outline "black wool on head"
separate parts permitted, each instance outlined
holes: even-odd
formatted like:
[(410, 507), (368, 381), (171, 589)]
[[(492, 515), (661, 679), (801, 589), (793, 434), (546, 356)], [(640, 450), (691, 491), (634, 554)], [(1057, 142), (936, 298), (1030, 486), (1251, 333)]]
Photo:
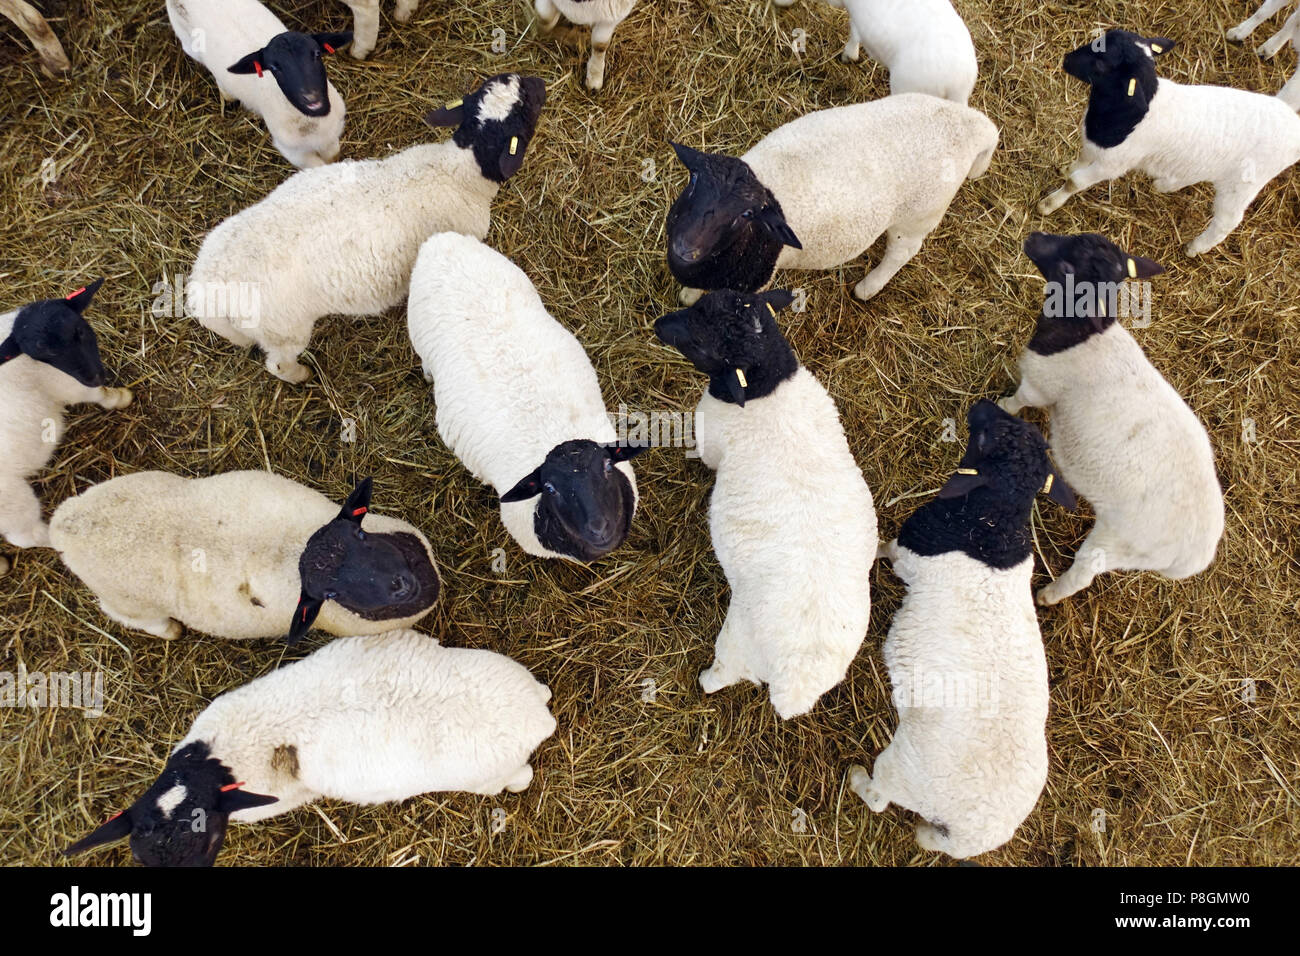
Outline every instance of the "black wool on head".
[(425, 116), (425, 122), (434, 127), (456, 127), (452, 142), (462, 148), (471, 149), (483, 177), (501, 184), (521, 168), (526, 150), (535, 132), (546, 97), (545, 82), (539, 78), (510, 73), (497, 75), (484, 81), (478, 90)]
[(302, 114), (315, 118), (327, 116), (331, 109), (328, 93), (328, 80), (323, 57), (350, 42), (352, 38), (351, 32), (308, 34), (295, 31), (286, 31), (271, 38), (264, 47), (246, 55), (227, 69), (230, 73), (243, 75), (256, 74), (260, 79), (269, 72), (288, 102)]
[(15, 317), (10, 335), (0, 343), (0, 366), (22, 355), (51, 366), (91, 388), (103, 387), (107, 379), (95, 333), (82, 315), (103, 283), (102, 278), (64, 298), (39, 301), (23, 307)]
[(1153, 57), (1163, 54), (1174, 46), (1173, 41), (1161, 38), (1148, 39), (1126, 30), (1112, 30), (1066, 55), (1063, 62), (1064, 71), (1091, 86), (1088, 109), (1085, 118), (1085, 133), (1088, 140), (1104, 148), (1116, 147), (1127, 138), (1146, 115), (1158, 90), (1158, 78)]

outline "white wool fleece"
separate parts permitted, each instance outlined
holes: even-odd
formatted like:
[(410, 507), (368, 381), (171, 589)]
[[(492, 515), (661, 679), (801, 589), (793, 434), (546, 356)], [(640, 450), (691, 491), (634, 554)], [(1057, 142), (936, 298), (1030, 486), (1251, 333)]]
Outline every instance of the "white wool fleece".
[[(100, 484), (64, 502), (51, 520), (51, 542), (69, 568), (95, 593), (106, 616), (124, 625), (172, 639), (180, 634), (179, 623), (212, 636), (236, 639), (275, 637), (287, 634), (301, 595), (299, 559), (311, 535), (338, 516), (339, 505), (316, 491), (270, 472), (238, 471), (195, 480), (157, 471), (122, 476)], [(313, 627), (335, 635), (374, 634), (415, 623), (433, 608), (403, 618), (368, 620), (331, 601), (325, 602)], [(426, 536), (405, 521), (370, 512), (363, 521), (368, 533), (405, 532), (415, 536), (434, 560)]]
[(1002, 571), (958, 551), (922, 557), (894, 541), (881, 550), (908, 591), (892, 622), (883, 650), (900, 722), (890, 744), (876, 759), (870, 774), (855, 767), (849, 785), (878, 813), (892, 803), (921, 815), (915, 835), (921, 848), (963, 858), (990, 851), (1007, 842), (1034, 807), (1046, 781), (1048, 762), (1045, 732), (1049, 698), (1047, 665), (1031, 592), (1032, 556)]
[(1103, 332), (1061, 352), (1045, 355), (1027, 349), (1020, 358), (1021, 382), (1015, 395), (998, 403), (1013, 415), (1025, 406), (1049, 408), (1051, 415), (1050, 440), (1057, 467), (1070, 486), (1092, 504), (1097, 520), (1068, 570), (1039, 593), (1039, 603), (1052, 604), (1088, 586), (1096, 574), (1109, 570), (1153, 570), (1172, 578), (1186, 577), (1205, 569), (1213, 559), (1224, 528), (1224, 506), (1208, 433), (1184, 400), (1152, 365), (1130, 333), (1115, 321)]
[[(493, 486), (500, 496), (541, 465), (549, 452), (561, 442), (584, 438), (604, 445), (618, 440), (608, 415), (594, 368), (579, 341), (548, 313), (529, 277), (506, 257), (473, 238), (444, 232), (425, 241), (411, 278), (408, 325), (411, 341), (434, 388), (437, 428), (444, 442), (477, 479)], [(575, 559), (543, 547), (534, 530), (534, 515), (541, 498), (500, 504), (502, 522), (515, 541), (530, 555)], [(636, 478), (629, 461), (615, 464), (628, 479), (637, 502)]]
[(809, 712), (825, 692), (841, 682), (866, 635), (870, 614), (869, 572), (878, 545), (876, 517), (870, 491), (849, 449), (834, 402), (812, 374), (802, 367), (765, 397), (752, 399), (742, 408), (704, 394), (696, 412), (696, 437), (701, 460), (718, 473), (710, 504), (710, 527), (714, 549), (732, 590), (731, 604), (716, 640), (714, 663), (699, 676), (707, 694), (742, 680), (768, 685), (772, 706), (784, 720)]
[(1249, 205), (1268, 182), (1300, 159), (1300, 116), (1281, 98), (1227, 87), (1181, 84), (1161, 78), (1144, 117), (1122, 142), (1111, 148), (1100, 147), (1082, 134), (1082, 148), (1064, 185), (1039, 202), (1038, 210), (1046, 215), (1061, 207), (1072, 195), (1135, 170), (1151, 177), (1157, 193), (1173, 192), (1204, 181), (1214, 184), (1215, 194), (1212, 219), (1203, 232), (1186, 245), (1187, 254), (1194, 257), (1218, 245), (1240, 224)]
[[(42, 518), (40, 501), (26, 481), (49, 462), (65, 433), (65, 409), (69, 404), (94, 403), (111, 410), (126, 407), (132, 399), (132, 393), (127, 388), (89, 387), (50, 365), (24, 354), (0, 365), (0, 473), (0, 533), (12, 544), (21, 548), (50, 546), (49, 530)], [(0, 315), (0, 342), (11, 334), (19, 310)], [(8, 560), (0, 557), (0, 575), (8, 570)]]
[(777, 269), (833, 269), (862, 255), (883, 232), (888, 241), (881, 261), (854, 289), (863, 300), (877, 293), (920, 249), (924, 238), (937, 226), (964, 180), (984, 174), (998, 142), (998, 129), (980, 111), (917, 92), (809, 113), (776, 129), (741, 157), (776, 198), (803, 248), (783, 247), (775, 265)]
[[(187, 310), (205, 326), (238, 346), (257, 344), (267, 352), (266, 368), (285, 381), (301, 382), (310, 372), (296, 361), (308, 344), (316, 320), (328, 314), (376, 315), (403, 302), (420, 245), (433, 233), (450, 230), (484, 238), (490, 226), (490, 204), (500, 186), (482, 175), (472, 150), (449, 141), (415, 146), (386, 159), (346, 162), (295, 174), (260, 202), (225, 220), (204, 239), (187, 286)], [(347, 209), (346, 227), (334, 220)]]
[(850, 18), (850, 34), (841, 57), (846, 63), (859, 59), (861, 45), (872, 59), (884, 65), (890, 73), (890, 91), (894, 94), (912, 92), (925, 93), (966, 105), (979, 75), (976, 53), (968, 28), (948, 0), (824, 0), (831, 6), (846, 9)]
[(248, 792), (278, 797), (278, 802), (233, 812), (231, 821), (250, 822), (275, 816), (322, 797), (365, 805), (400, 800), (428, 792), (459, 791), (486, 794), (525, 790), (534, 775), (528, 757), (557, 727), (547, 705), (552, 692), (521, 665), (503, 655), (484, 650), (442, 647), (437, 640), (410, 630), (395, 630), (381, 635), (338, 639), (312, 654), (216, 698), (197, 718), (174, 752), (198, 741), (206, 743), (212, 756), (224, 763)]
[(233, 74), (228, 69), (246, 55), (263, 48), (269, 40), (289, 29), (258, 0), (167, 0), (166, 6), (170, 23), (186, 54), (210, 70), (223, 98), (236, 101), (264, 119), (275, 147), (290, 163), (302, 169), (328, 164), (338, 156), (346, 111), (344, 101), (331, 82), (327, 86), (329, 114), (310, 118), (291, 105), (271, 74)]

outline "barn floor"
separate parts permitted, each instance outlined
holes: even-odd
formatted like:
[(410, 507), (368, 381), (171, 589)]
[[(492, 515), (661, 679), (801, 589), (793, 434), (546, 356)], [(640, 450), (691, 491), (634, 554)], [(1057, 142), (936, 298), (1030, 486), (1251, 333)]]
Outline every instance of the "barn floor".
[[(45, 0), (75, 68), (70, 80), (42, 78), (25, 38), (0, 21), (0, 304), (7, 309), (109, 276), (90, 313), (111, 374), (138, 397), (124, 412), (75, 408), (68, 437), (35, 483), (47, 510), (92, 483), (146, 468), (196, 475), (267, 467), (342, 499), (356, 476), (376, 476), (375, 509), (411, 519), (433, 539), (446, 584), (444, 602), (419, 626), (448, 644), (491, 648), (516, 658), (552, 687), (559, 730), (536, 754), (537, 780), (520, 796), (431, 795), (369, 809), (327, 801), (228, 835), (225, 865), (630, 864), (950, 864), (914, 845), (912, 816), (896, 808), (874, 815), (845, 785), (848, 765), (869, 760), (888, 743), (895, 720), (880, 648), (903, 590), (884, 563), (873, 573), (874, 621), (850, 675), (808, 716), (783, 724), (755, 686), (703, 697), (697, 684), (729, 597), (706, 530), (710, 472), (677, 448), (653, 450), (636, 462), (643, 503), (626, 546), (591, 569), (528, 558), (506, 538), (492, 498), (442, 446), (400, 309), (371, 321), (324, 320), (305, 359), (319, 374), (305, 386), (285, 386), (247, 355), (155, 301), (218, 221), (264, 195), (291, 172), (252, 116), (221, 105), (209, 76), (181, 55), (159, 0)], [(1268, 186), (1228, 241), (1198, 261), (1180, 251), (1210, 215), (1208, 186), (1159, 197), (1140, 176), (1091, 190), (1045, 221), (1031, 209), (1076, 152), (1085, 90), (1059, 70), (1060, 58), (1097, 28), (1121, 25), (1181, 41), (1161, 65), (1168, 78), (1276, 92), (1296, 65), (1290, 49), (1264, 63), (1251, 50), (1281, 24), (1281, 14), (1242, 47), (1222, 35), (1257, 6), (1241, 0), (1052, 3), (958, 0), (980, 52), (981, 78), (971, 102), (1000, 124), (1003, 142), (988, 176), (965, 186), (917, 259), (868, 305), (849, 295), (867, 264), (786, 278), (807, 293), (807, 311), (782, 315), (795, 350), (836, 398), (887, 538), (956, 465), (972, 400), (1007, 393), (1041, 298), (1040, 278), (1019, 247), (1030, 230), (1098, 231), (1170, 268), (1154, 280), (1153, 322), (1136, 337), (1209, 428), (1227, 501), (1228, 529), (1211, 570), (1183, 583), (1144, 574), (1111, 575), (1040, 617), (1051, 674), (1050, 774), (1039, 804), (1008, 845), (979, 859), (993, 865), (1281, 864), (1300, 860), (1300, 574), (1300, 308), (1296, 305), (1300, 182), (1292, 171)], [(330, 75), (348, 102), (344, 157), (381, 156), (433, 137), (419, 116), (492, 74), (514, 69), (545, 77), (551, 97), (523, 170), (499, 195), (489, 241), (525, 268), (551, 310), (589, 349), (611, 409), (690, 411), (703, 381), (650, 333), (676, 294), (664, 260), (663, 216), (684, 181), (666, 140), (739, 154), (774, 127), (807, 111), (884, 96), (887, 76), (871, 63), (840, 64), (844, 14), (808, 0), (779, 12), (764, 0), (647, 0), (616, 33), (603, 93), (582, 89), (586, 34), (539, 39), (523, 4), (427, 0), (407, 26), (385, 19), (371, 59), (332, 58)], [(104, 671), (105, 715), (93, 720), (72, 709), (0, 709), (0, 863), (42, 865), (146, 789), (195, 714), (213, 697), (295, 658), (276, 641), (160, 640), (114, 625), (51, 551), (1, 546), (16, 566), (0, 583), (0, 671)], [(1039, 502), (1036, 587), (1066, 567), (1092, 519)], [(292, 27), (346, 30), (351, 16), (341, 2), (280, 0), (271, 4)], [(80, 862), (128, 864), (125, 844)], [(355, 442), (343, 441), (343, 419), (356, 420)]]

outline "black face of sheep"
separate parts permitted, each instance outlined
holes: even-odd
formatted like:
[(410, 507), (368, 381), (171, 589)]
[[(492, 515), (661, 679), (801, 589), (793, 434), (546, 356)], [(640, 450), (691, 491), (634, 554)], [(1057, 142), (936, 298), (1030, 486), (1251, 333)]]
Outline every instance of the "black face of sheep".
[(1119, 310), (1115, 307), (1122, 284), (1129, 279), (1146, 279), (1166, 271), (1161, 265), (1150, 259), (1128, 254), (1101, 234), (1057, 235), (1037, 232), (1030, 235), (1024, 243), (1025, 254), (1034, 262), (1043, 276), (1054, 287), (1047, 290), (1044, 314), (1052, 318), (1063, 318), (1089, 323), (1099, 332), (1113, 320)]
[(66, 850), (64, 855), (73, 855), (129, 836), (133, 858), (140, 864), (159, 867), (212, 866), (223, 844), (229, 815), (239, 810), (268, 805), (278, 801), (276, 797), (245, 792), (224, 765), (210, 755), (206, 744), (197, 741), (172, 755), (158, 779), (139, 800)]
[(293, 644), (310, 629), (325, 601), (334, 600), (349, 610), (366, 618), (401, 617), (430, 606), (437, 597), (438, 578), (422, 545), (408, 546), (401, 534), (367, 534), (362, 528), (362, 519), (368, 510), (372, 491), (372, 478), (365, 478), (352, 493), (336, 518), (311, 536), (298, 562), (302, 591), (287, 640)]
[(996, 496), (1013, 503), (1028, 502), (1041, 491), (1068, 509), (1074, 509), (1076, 505), (1073, 493), (1057, 473), (1048, 456), (1048, 443), (1034, 425), (1004, 411), (991, 401), (979, 400), (968, 412), (969, 442), (957, 471), (938, 492), (939, 499), (961, 498), (979, 489), (988, 489)]
[(535, 509), (534, 530), (540, 543), (550, 551), (586, 562), (597, 560), (620, 546), (627, 537), (635, 507), (635, 496), (629, 479), (615, 465), (630, 460), (645, 451), (648, 446), (603, 445), (586, 439), (562, 442), (550, 451), (542, 465), (501, 496), (501, 503), (521, 502), (540, 496)]
[(742, 293), (725, 290), (704, 295), (692, 307), (663, 316), (655, 324), (655, 335), (664, 343), (679, 350), (696, 368), (710, 377), (710, 394), (722, 401), (731, 402), (743, 407), (747, 401), (767, 395), (798, 369), (798, 360), (777, 325), (775, 314), (793, 301), (793, 295), (783, 289), (758, 294)]
[(352, 40), (352, 32), (308, 34), (289, 30), (274, 37), (261, 49), (248, 54), (227, 69), (234, 74), (256, 74), (261, 78), (264, 71), (269, 71), (288, 101), (300, 112), (310, 117), (322, 117), (329, 114), (331, 107), (328, 94), (328, 82), (323, 56), (334, 52)]
[[(668, 262), (674, 277), (685, 285), (703, 289), (730, 288), (753, 292), (767, 281), (782, 245), (803, 248), (785, 219), (778, 202), (743, 160), (723, 155), (702, 153), (680, 144), (672, 143), (677, 156), (690, 173), (688, 184), (669, 211), (667, 219)], [(745, 271), (744, 257), (758, 255), (765, 267), (742, 283), (734, 280)]]
[(546, 97), (545, 83), (541, 78), (509, 73), (488, 78), (474, 93), (427, 114), (423, 120), (432, 127), (457, 127), (453, 140), (459, 147), (472, 149), (483, 176), (500, 184), (521, 169), (526, 150), (535, 132)]
[(1121, 78), (1125, 85), (1132, 77), (1155, 76), (1154, 57), (1165, 54), (1176, 45), (1175, 41), (1165, 38), (1145, 38), (1133, 32), (1116, 29), (1084, 44), (1064, 57), (1063, 68), (1068, 74), (1088, 84), (1109, 83)]
[(69, 375), (87, 387), (98, 388), (105, 384), (106, 374), (99, 351), (96, 334), (82, 315), (103, 282), (102, 278), (63, 299), (45, 300), (23, 307), (16, 317), (11, 335), (0, 345), (0, 365), (23, 354), (37, 361), (43, 362)]

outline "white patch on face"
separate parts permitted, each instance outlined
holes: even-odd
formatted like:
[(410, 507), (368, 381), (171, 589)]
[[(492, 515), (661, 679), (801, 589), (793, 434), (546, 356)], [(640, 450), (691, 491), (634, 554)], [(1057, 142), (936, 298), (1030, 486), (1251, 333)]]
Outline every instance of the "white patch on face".
[(477, 117), (480, 122), (491, 120), (501, 121), (508, 117), (520, 100), (520, 86), (518, 76), (511, 76), (507, 81), (494, 83), (484, 94), (479, 104)]
[(1144, 42), (1137, 42), (1137, 44), (1150, 59), (1154, 61), (1155, 57), (1150, 47), (1150, 45)]
[(183, 802), (189, 792), (183, 784), (176, 784), (158, 798), (157, 805), (162, 812), (165, 818), (170, 819), (175, 808)]

